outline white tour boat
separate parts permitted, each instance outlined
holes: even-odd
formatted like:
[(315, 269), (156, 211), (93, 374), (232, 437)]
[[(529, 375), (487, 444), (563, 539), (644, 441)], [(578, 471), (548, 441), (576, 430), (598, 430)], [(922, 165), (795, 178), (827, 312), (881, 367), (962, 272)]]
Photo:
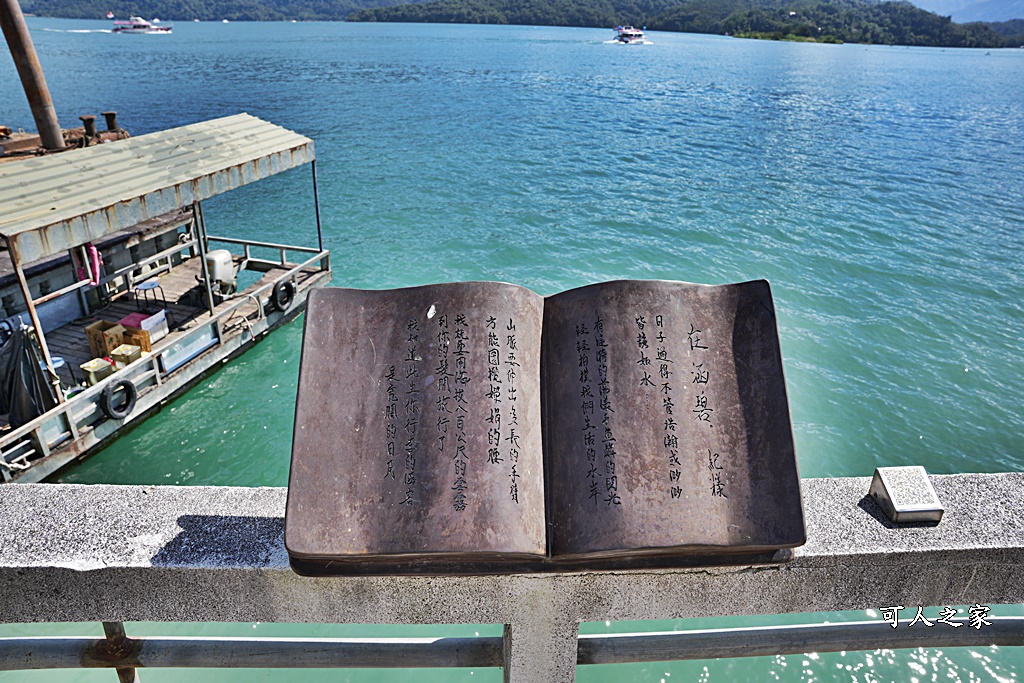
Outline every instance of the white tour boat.
[(150, 22), (136, 16), (132, 16), (127, 20), (118, 20), (114, 21), (112, 32), (116, 33), (139, 34), (170, 34), (172, 31), (172, 25), (165, 26), (157, 25), (159, 21)]
[(643, 31), (630, 26), (619, 26), (615, 28), (616, 36), (614, 41), (626, 44), (643, 44), (647, 43)]

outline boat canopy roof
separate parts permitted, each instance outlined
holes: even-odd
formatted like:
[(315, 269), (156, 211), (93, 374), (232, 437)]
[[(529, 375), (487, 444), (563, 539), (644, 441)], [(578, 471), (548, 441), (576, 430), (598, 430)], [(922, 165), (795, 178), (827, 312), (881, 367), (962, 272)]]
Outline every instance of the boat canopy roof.
[(0, 231), (19, 263), (29, 263), (70, 249), (210, 197), (315, 160), (313, 140), (245, 113), (77, 150), (0, 165)]

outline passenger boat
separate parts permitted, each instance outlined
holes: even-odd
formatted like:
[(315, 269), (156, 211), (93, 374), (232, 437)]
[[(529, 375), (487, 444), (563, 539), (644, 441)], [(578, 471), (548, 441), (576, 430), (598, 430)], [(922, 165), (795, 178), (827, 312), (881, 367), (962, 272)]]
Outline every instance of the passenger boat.
[(616, 36), (614, 41), (626, 44), (643, 44), (647, 42), (644, 35), (643, 31), (630, 26), (619, 26), (615, 28)]
[(118, 20), (114, 21), (112, 32), (115, 33), (138, 34), (170, 34), (172, 31), (172, 26), (167, 26), (157, 25), (160, 21), (155, 19), (153, 23), (136, 16), (132, 16), (127, 20)]
[(244, 113), (238, 115), (51, 155), (0, 163), (0, 274), (0, 352), (0, 482), (37, 482), (109, 441), (304, 310), (308, 291), (331, 280), (329, 252), (323, 248), (318, 207), (315, 222), (317, 244), (307, 247), (209, 235), (203, 208), (203, 200), (283, 171), (310, 163), (316, 195), (314, 141)]

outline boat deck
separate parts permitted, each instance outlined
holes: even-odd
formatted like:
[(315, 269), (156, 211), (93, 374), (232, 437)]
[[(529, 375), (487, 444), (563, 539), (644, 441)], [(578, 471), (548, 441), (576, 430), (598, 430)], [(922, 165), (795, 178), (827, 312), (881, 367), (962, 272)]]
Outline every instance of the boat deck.
[[(260, 337), (303, 312), (309, 291), (330, 281), (329, 252), (306, 248), (239, 242), (252, 247), (297, 250), (310, 257), (300, 263), (285, 261), (283, 250), (280, 261), (249, 258), (240, 274), (240, 284), (249, 286), (216, 305), (212, 316), (205, 304), (207, 291), (197, 278), (201, 273), (201, 257), (191, 257), (170, 269), (136, 281), (101, 310), (45, 333), (51, 357), (61, 357), (65, 363), (56, 369), (65, 388), (76, 386), (86, 378), (79, 366), (92, 358), (84, 327), (98, 320), (117, 322), (153, 301), (136, 299), (136, 287), (146, 280), (159, 282), (163, 295), (157, 308), (163, 308), (164, 299), (169, 318), (169, 334), (152, 345), (152, 352), (78, 393), (45, 414), (18, 428), (0, 424), (0, 477), (4, 481), (37, 482), (103, 444), (130, 423), (141, 420), (232, 357), (242, 352)], [(112, 392), (129, 384), (133, 385), (138, 399), (126, 417), (113, 416), (103, 404), (111, 400)], [(291, 282), (295, 286), (293, 299), (280, 307), (270, 304), (275, 283)], [(239, 263), (248, 257), (235, 255), (234, 260)]]
[[(68, 385), (74, 375), (77, 384), (84, 380), (79, 366), (93, 358), (84, 328), (98, 320), (116, 322), (149, 306), (148, 310), (154, 312), (163, 307), (163, 299), (167, 303), (169, 335), (156, 343), (162, 346), (173, 342), (190, 331), (194, 326), (210, 319), (205, 290), (198, 279), (201, 275), (201, 259), (192, 258), (155, 277), (147, 278), (159, 282), (161, 288), (150, 291), (148, 301), (144, 302), (136, 294), (135, 290), (122, 293), (105, 308), (47, 333), (46, 338), (51, 355), (64, 358), (66, 366), (57, 370), (63, 382)], [(247, 295), (280, 277), (292, 266), (276, 266), (263, 273), (255, 283), (215, 306), (216, 314), (242, 300), (248, 298), (221, 327), (222, 333), (226, 339), (239, 334), (259, 318), (260, 313), (255, 298)], [(314, 265), (296, 273), (296, 287), (303, 290), (305, 284), (321, 273)], [(153, 307), (154, 292), (159, 303)]]

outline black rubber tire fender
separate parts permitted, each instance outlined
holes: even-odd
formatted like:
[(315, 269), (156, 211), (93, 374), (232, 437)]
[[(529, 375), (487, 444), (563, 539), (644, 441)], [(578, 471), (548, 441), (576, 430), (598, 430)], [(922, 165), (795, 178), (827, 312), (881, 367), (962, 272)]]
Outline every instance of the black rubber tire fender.
[(281, 312), (285, 312), (291, 304), (294, 298), (295, 288), (292, 282), (288, 281), (282, 281), (275, 284), (270, 299), (271, 306), (275, 309)]
[[(102, 411), (109, 419), (118, 420), (126, 418), (131, 412), (135, 406), (138, 394), (136, 386), (130, 380), (122, 379), (115, 382), (108, 383), (100, 394), (100, 407)], [(114, 396), (118, 390), (124, 390), (126, 398), (121, 406), (115, 406)]]

